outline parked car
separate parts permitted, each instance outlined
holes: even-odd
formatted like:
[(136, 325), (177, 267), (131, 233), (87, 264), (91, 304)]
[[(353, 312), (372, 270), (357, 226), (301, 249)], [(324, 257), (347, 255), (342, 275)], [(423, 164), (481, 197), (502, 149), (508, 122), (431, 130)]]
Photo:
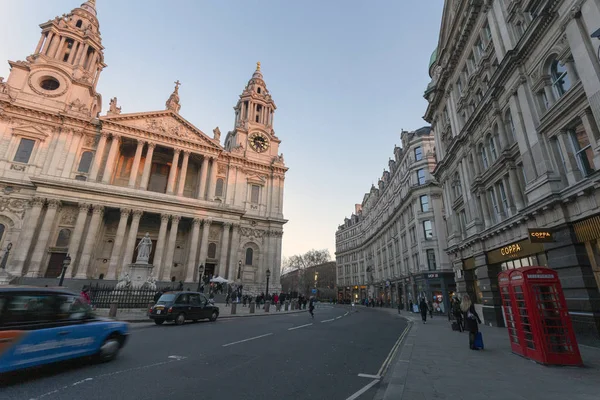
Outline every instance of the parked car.
[(198, 292), (181, 291), (165, 292), (158, 300), (155, 305), (150, 308), (147, 315), (158, 325), (162, 324), (166, 321), (173, 321), (178, 325), (183, 325), (187, 319), (196, 322), (201, 319), (208, 319), (213, 322), (216, 321), (219, 315), (219, 308), (203, 294)]
[(79, 295), (63, 289), (11, 286), (0, 287), (0, 373), (86, 356), (94, 356), (101, 361), (109, 361), (116, 357), (120, 349), (124, 346), (129, 331), (127, 323), (112, 320), (95, 316), (89, 305), (82, 301)]

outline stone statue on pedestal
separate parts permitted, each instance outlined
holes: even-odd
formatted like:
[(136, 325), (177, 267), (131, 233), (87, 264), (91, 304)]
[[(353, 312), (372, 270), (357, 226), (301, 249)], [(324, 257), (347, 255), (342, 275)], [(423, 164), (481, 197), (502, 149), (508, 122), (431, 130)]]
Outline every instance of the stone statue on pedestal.
[(135, 264), (147, 264), (149, 259), (152, 248), (152, 242), (149, 236), (149, 233), (145, 233), (147, 234), (141, 239), (136, 248), (138, 252)]

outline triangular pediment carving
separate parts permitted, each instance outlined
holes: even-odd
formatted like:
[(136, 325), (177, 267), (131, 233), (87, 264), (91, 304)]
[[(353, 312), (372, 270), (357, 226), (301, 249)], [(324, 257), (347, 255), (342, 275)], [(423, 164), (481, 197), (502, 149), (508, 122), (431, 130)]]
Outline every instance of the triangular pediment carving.
[(199, 142), (217, 149), (221, 149), (221, 146), (200, 130), (183, 118), (176, 114), (170, 111), (162, 111), (153, 113), (139, 113), (114, 115), (101, 117), (102, 120), (150, 132), (168, 136), (182, 140), (187, 140), (198, 143)]
[(13, 127), (13, 134), (24, 135), (22, 136), (27, 136), (43, 140), (49, 136), (49, 132), (50, 128), (45, 127), (43, 128), (31, 125), (24, 125), (20, 126)]

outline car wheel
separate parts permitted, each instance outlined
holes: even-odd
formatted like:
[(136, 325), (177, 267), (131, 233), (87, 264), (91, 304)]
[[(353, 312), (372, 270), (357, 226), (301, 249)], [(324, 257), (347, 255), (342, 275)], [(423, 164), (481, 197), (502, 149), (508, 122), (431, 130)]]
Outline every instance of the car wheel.
[(185, 314), (183, 313), (179, 313), (181, 314), (178, 314), (175, 321), (176, 325), (183, 325), (185, 322)]
[(211, 314), (210, 321), (212, 322), (216, 321), (218, 317), (218, 313), (215, 311)]
[(154, 322), (157, 325), (161, 325), (166, 321), (163, 319), (155, 319)]
[(117, 355), (121, 347), (121, 340), (120, 336), (114, 335), (107, 338), (103, 343), (98, 353), (98, 361), (103, 362), (107, 362), (113, 360)]

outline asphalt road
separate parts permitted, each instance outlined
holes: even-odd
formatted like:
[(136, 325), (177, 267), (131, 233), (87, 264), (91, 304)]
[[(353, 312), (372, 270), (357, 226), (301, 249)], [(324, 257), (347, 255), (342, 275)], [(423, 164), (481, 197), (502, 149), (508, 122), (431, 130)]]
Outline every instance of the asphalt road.
[[(357, 313), (347, 313), (349, 308), (327, 306), (316, 309), (314, 321), (307, 313), (219, 320), (215, 323), (206, 322), (190, 323), (183, 326), (166, 325), (160, 326), (149, 325), (133, 328), (128, 342), (116, 360), (103, 364), (80, 361), (32, 370), (10, 376), (0, 387), (0, 398), (25, 400), (78, 399), (92, 400), (185, 399), (193, 398), (250, 400), (259, 399), (308, 399), (345, 400), (372, 382), (373, 378), (361, 377), (357, 374), (377, 375), (391, 350), (406, 326), (406, 321), (378, 311), (361, 308)], [(358, 399), (374, 399), (378, 384), (361, 394)]]

